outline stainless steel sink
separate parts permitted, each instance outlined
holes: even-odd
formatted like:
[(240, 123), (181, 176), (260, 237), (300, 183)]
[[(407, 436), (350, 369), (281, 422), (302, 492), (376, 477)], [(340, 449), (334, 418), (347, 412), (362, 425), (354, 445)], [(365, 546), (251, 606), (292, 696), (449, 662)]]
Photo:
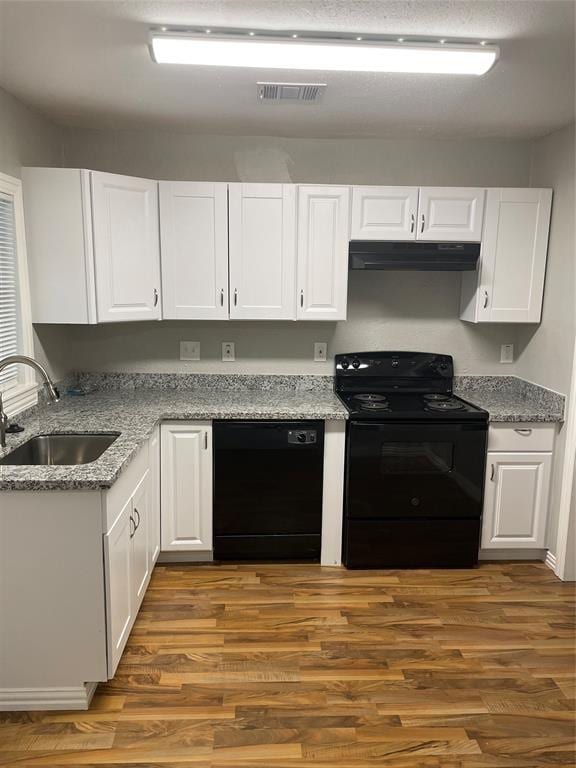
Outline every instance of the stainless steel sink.
[(109, 433), (48, 434), (35, 436), (19, 446), (6, 456), (0, 460), (0, 465), (76, 465), (85, 464), (95, 461), (116, 440), (120, 433), (113, 432)]

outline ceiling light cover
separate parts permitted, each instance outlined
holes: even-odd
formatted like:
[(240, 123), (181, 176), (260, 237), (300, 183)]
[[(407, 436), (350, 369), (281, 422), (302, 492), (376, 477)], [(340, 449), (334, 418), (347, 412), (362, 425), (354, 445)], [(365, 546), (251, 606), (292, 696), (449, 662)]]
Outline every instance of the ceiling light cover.
[(427, 43), (416, 42), (352, 41), (292, 38), (258, 38), (247, 33), (220, 36), (216, 32), (207, 37), (192, 33), (169, 32), (165, 33), (153, 31), (150, 40), (152, 56), (157, 63), (249, 68), (333, 71), (408, 73), (482, 75), (488, 72), (498, 58), (498, 47), (475, 44)]

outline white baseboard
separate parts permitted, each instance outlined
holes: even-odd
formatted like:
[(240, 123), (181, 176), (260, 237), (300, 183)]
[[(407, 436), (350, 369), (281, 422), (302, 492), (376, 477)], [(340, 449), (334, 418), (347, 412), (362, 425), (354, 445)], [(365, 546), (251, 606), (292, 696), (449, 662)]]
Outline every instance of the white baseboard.
[(544, 561), (546, 556), (546, 550), (542, 549), (481, 549), (479, 553), (479, 561), (498, 561), (502, 560), (517, 561), (530, 560), (535, 561)]
[(80, 686), (56, 688), (0, 688), (0, 711), (27, 711), (50, 710), (87, 710), (98, 684), (94, 682)]
[(556, 555), (549, 550), (548, 551), (544, 561), (547, 567), (551, 569), (556, 574), (557, 560)]
[(206, 562), (213, 562), (213, 551), (169, 551), (167, 552), (160, 552), (157, 562), (160, 564), (167, 563), (183, 563)]

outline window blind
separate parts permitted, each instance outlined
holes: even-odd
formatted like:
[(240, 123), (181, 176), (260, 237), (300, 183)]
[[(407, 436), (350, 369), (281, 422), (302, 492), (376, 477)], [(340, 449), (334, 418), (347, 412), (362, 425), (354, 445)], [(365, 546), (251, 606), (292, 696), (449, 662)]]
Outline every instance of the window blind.
[[(13, 197), (0, 193), (0, 359), (18, 352), (19, 346), (19, 304), (18, 273), (14, 203)], [(0, 387), (3, 391), (18, 384), (18, 366), (11, 366), (0, 372)]]

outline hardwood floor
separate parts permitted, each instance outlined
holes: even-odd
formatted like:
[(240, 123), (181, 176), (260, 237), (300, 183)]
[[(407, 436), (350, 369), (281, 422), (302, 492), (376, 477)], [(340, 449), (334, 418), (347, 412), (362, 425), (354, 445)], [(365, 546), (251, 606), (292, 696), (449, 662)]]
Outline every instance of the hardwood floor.
[(541, 766), (574, 766), (575, 585), (561, 583), (543, 564), (490, 564), (468, 571), (353, 571), (315, 566), (157, 566), (140, 614), (114, 680), (100, 687), (89, 712), (0, 714), (0, 766), (177, 766), (181, 768), (305, 768), (357, 768), (380, 765), (390, 768), (535, 768)]

